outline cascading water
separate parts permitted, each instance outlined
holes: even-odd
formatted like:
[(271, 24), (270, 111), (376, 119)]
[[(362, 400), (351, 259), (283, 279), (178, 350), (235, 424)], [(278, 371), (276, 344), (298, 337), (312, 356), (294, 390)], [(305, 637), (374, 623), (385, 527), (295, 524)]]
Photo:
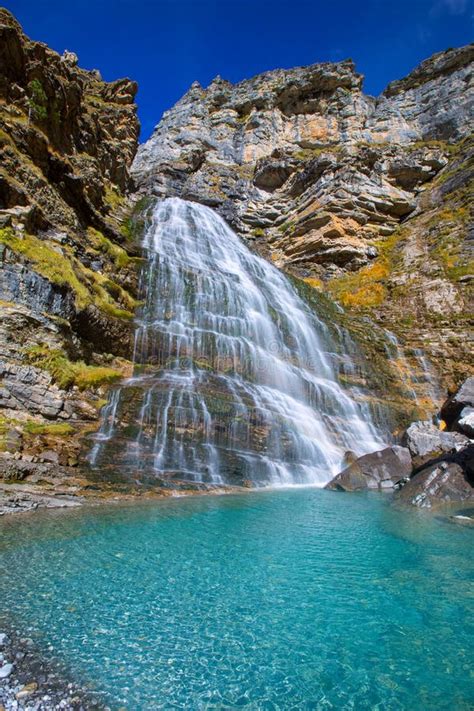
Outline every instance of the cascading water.
[(156, 204), (143, 243), (149, 261), (146, 273), (146, 301), (135, 332), (135, 375), (115, 390), (103, 412), (101, 428), (89, 458), (93, 467), (110, 467), (139, 479), (195, 481), (216, 484), (324, 484), (339, 470), (346, 450), (361, 454), (378, 449), (382, 443), (372, 423), (368, 407), (355, 401), (338, 383), (332, 365), (334, 349), (327, 326), (311, 312), (282, 273), (266, 261), (252, 253), (218, 215), (209, 208), (173, 197)]

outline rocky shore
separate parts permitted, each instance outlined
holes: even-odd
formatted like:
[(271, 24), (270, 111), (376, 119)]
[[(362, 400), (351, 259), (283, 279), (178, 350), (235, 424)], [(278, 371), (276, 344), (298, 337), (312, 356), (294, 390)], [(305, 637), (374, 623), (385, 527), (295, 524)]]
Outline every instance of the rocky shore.
[(0, 711), (107, 711), (107, 707), (94, 697), (88, 689), (68, 680), (66, 670), (47, 662), (30, 637), (26, 637), (12, 627), (8, 628), (1, 624), (0, 629)]

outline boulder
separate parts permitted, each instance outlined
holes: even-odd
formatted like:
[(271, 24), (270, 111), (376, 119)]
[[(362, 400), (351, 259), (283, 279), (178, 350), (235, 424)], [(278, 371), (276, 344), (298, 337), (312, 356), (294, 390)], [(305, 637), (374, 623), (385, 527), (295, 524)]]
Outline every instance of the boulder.
[(440, 412), (440, 416), (446, 423), (448, 429), (457, 429), (457, 422), (462, 413), (465, 408), (474, 408), (474, 376), (466, 379), (456, 393), (449, 398), (443, 405)]
[(447, 432), (439, 429), (429, 421), (418, 421), (411, 424), (408, 428), (404, 437), (404, 441), (411, 454), (413, 461), (413, 467), (418, 468), (430, 461), (439, 457), (445, 453), (453, 451), (457, 451), (465, 447), (469, 444), (469, 440), (466, 436), (456, 432)]
[(429, 464), (416, 473), (412, 477), (396, 494), (396, 498), (402, 502), (411, 504), (421, 508), (428, 508), (453, 502), (462, 502), (474, 500), (474, 444), (470, 443), (466, 447), (446, 454), (436, 461)]
[(457, 464), (443, 461), (425, 468), (413, 477), (396, 495), (400, 501), (414, 505), (420, 508), (431, 508), (437, 505), (468, 500), (473, 498), (473, 488), (468, 482), (461, 466)]
[(328, 483), (325, 488), (337, 490), (352, 491), (367, 489), (392, 489), (400, 482), (410, 476), (412, 469), (411, 457), (409, 451), (405, 447), (394, 446), (362, 456), (341, 472)]
[(457, 422), (457, 426), (460, 431), (464, 434), (470, 438), (474, 438), (474, 407), (465, 407), (461, 412), (459, 420)]

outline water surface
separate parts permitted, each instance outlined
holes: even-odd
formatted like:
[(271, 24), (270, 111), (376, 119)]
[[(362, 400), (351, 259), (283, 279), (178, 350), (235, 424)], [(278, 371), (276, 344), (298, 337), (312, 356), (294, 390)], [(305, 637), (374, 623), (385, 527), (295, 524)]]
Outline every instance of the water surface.
[(474, 642), (472, 619), (472, 531), (418, 511), (397, 511), (380, 495), (349, 495), (308, 488), (243, 495), (168, 500), (148, 505), (38, 513), (0, 520), (1, 607), (40, 644), (46, 655), (65, 663), (76, 680), (90, 685), (111, 708), (134, 711), (160, 709), (469, 709), (474, 700), (471, 665)]

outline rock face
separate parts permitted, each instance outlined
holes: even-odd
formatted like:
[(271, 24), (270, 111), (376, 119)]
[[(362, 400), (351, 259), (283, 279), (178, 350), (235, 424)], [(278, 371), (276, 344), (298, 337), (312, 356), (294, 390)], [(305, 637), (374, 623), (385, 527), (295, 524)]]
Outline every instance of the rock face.
[(401, 481), (408, 478), (412, 471), (412, 464), (409, 451), (402, 447), (394, 446), (362, 456), (345, 469), (327, 484), (325, 488), (346, 491), (352, 491), (370, 489), (390, 490)]
[[(474, 45), (435, 54), (403, 80), (391, 83), (378, 99), (363, 94), (362, 79), (350, 61), (268, 72), (234, 85), (218, 77), (205, 89), (196, 82), (174, 107), (165, 113), (150, 140), (139, 148), (132, 173), (141, 191), (163, 196), (177, 195), (216, 207), (237, 231), (281, 266), (329, 294), (356, 316), (363, 314), (399, 335), (413, 369), (421, 370), (416, 354), (426, 349), (445, 384), (452, 387), (469, 372), (472, 354), (466, 334), (470, 318), (472, 256), (469, 239), (468, 184), (472, 177), (471, 111)], [(438, 399), (427, 380), (423, 396)]]
[(76, 466), (78, 453), (76, 435), (86, 431), (97, 418), (106, 384), (127, 370), (133, 337), (132, 318), (137, 301), (139, 259), (127, 194), (131, 186), (129, 168), (137, 148), (139, 127), (134, 101), (137, 85), (126, 78), (110, 83), (102, 81), (98, 72), (81, 69), (74, 53), (57, 54), (44, 44), (29, 40), (8, 10), (0, 10), (0, 453), (42, 462), (42, 452), (55, 451), (60, 464)]

